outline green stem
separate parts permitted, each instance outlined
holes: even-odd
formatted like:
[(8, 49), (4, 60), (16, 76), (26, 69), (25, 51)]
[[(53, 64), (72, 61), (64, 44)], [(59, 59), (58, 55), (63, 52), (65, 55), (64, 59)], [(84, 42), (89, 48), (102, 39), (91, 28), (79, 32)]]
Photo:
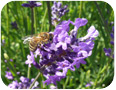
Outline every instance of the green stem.
[(31, 35), (35, 34), (34, 33), (34, 8), (31, 8)]
[(81, 18), (82, 8), (83, 4), (81, 0), (80, 2), (80, 9), (79, 14), (79, 18)]
[[(94, 2), (98, 10), (98, 12), (102, 21), (103, 24), (106, 30), (109, 31), (109, 30), (107, 26), (103, 15), (99, 6), (96, 1)], [(108, 33), (107, 33), (108, 35), (110, 34)]]
[(50, 1), (47, 1), (48, 14), (49, 20), (49, 32), (50, 32), (52, 27), (51, 20), (51, 10), (50, 5)]
[(9, 7), (8, 3), (6, 8), (7, 14), (7, 31), (8, 41), (8, 45), (10, 48), (10, 41), (9, 36), (10, 38), (9, 34), (10, 36), (9, 27)]
[(34, 10), (34, 25), (35, 33), (37, 33), (37, 28), (36, 17), (36, 11), (37, 11), (35, 7)]
[(28, 66), (28, 71), (27, 78), (30, 78), (30, 71), (31, 67)]
[(69, 80), (69, 76), (67, 76), (66, 80), (63, 86), (63, 89), (65, 89), (67, 84)]
[(40, 76), (40, 72), (39, 72), (34, 80), (30, 86), (29, 89), (31, 89), (39, 77)]
[(93, 89), (94, 88), (95, 88), (98, 83), (100, 77), (100, 73), (101, 74), (104, 72), (108, 72), (108, 67), (111, 62), (112, 62), (113, 58), (111, 60), (111, 56), (110, 59), (107, 63), (106, 66), (104, 66), (102, 70), (99, 71), (101, 72), (96, 75), (97, 76), (95, 81)]
[(43, 18), (43, 22), (41, 28), (41, 32), (42, 32), (44, 24), (45, 24), (45, 18), (47, 14), (47, 9), (46, 7), (45, 13)]

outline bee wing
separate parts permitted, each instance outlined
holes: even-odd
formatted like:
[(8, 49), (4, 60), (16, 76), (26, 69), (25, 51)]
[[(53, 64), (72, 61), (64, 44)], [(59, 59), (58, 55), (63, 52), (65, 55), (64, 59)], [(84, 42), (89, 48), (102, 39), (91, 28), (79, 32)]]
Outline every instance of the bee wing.
[(23, 43), (26, 44), (32, 39), (32, 36), (26, 36), (21, 39), (24, 40)]

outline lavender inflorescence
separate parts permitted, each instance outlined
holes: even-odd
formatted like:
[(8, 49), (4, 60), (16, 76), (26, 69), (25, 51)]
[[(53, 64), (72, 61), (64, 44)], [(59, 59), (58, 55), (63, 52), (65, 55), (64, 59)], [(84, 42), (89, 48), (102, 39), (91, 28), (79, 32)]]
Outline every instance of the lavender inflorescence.
[(11, 80), (14, 79), (14, 78), (11, 72), (9, 71), (5, 71), (6, 75), (5, 76), (6, 78)]
[[(34, 80), (35, 79), (31, 79), (31, 80), (23, 76), (20, 77), (20, 82), (19, 82), (16, 80), (9, 84), (8, 87), (14, 89), (28, 89)], [(39, 88), (38, 85), (39, 83), (36, 81), (33, 87), (32, 88), (32, 89)]]
[(2, 46), (6, 45), (5, 44), (5, 39), (3, 39), (1, 43)]
[[(86, 61), (83, 59), (85, 59), (92, 54), (92, 50), (94, 46), (94, 42), (93, 42), (98, 35), (99, 34), (97, 30), (96, 30), (94, 26), (92, 26), (88, 29), (87, 33), (88, 32), (86, 36), (79, 38), (76, 37), (77, 33), (79, 27), (86, 25), (88, 21), (87, 20), (87, 19), (82, 18), (78, 18), (74, 21), (76, 22), (69, 21), (71, 20), (66, 21), (62, 21), (61, 23), (57, 25), (54, 32), (52, 32), (54, 35), (53, 41), (51, 44), (50, 42), (41, 47), (41, 50), (39, 47), (34, 53), (32, 52), (30, 53), (32, 54), (27, 56), (28, 60), (27, 59), (26, 64), (29, 64), (30, 68), (32, 63), (36, 68), (40, 69), (41, 73), (43, 73), (44, 77), (46, 77), (46, 79), (48, 79), (43, 82), (48, 84), (47, 85), (51, 84), (52, 83), (56, 85), (56, 81), (60, 81), (61, 79), (66, 77), (66, 74), (68, 70), (76, 71), (75, 70), (74, 65), (75, 67), (75, 64), (78, 69), (80, 66), (80, 64), (86, 64)], [(69, 24), (75, 25), (73, 31), (72, 29), (69, 35), (69, 31), (70, 27)], [(39, 63), (34, 59), (38, 57), (36, 56), (40, 56), (40, 58)]]
[(11, 21), (11, 25), (13, 29), (18, 29), (18, 27), (16, 21), (12, 22)]
[(52, 7), (51, 6), (52, 12), (51, 11), (52, 17), (52, 24), (55, 25), (55, 23), (59, 22), (60, 21), (62, 16), (64, 16), (68, 11), (69, 13), (69, 9), (66, 8), (69, 6), (65, 5), (63, 7), (61, 2), (58, 2), (54, 1), (54, 3)]
[[(5, 76), (7, 79), (12, 80), (15, 78), (12, 73), (11, 70), (12, 72), (12, 70), (10, 66), (9, 66), (9, 64), (13, 62), (13, 59), (9, 59), (11, 60), (5, 60), (3, 61), (7, 64), (5, 65), (8, 65), (7, 67), (5, 73), (6, 73)], [(16, 71), (17, 75), (20, 75), (20, 73), (17, 69)], [(16, 68), (16, 64), (14, 64), (14, 66), (12, 68)]]
[(29, 8), (39, 7), (43, 4), (42, 3), (34, 1), (29, 1), (29, 3), (25, 3), (21, 5), (24, 7), (31, 7)]
[[(113, 59), (114, 57), (114, 51), (110, 48), (106, 49), (108, 48), (104, 48), (105, 55)], [(114, 45), (114, 26), (112, 26), (112, 30), (110, 34), (111, 39), (110, 43), (113, 47)], [(112, 23), (112, 22), (111, 21), (111, 23)]]
[(85, 85), (85, 87), (89, 87), (93, 85), (94, 83), (91, 81)]

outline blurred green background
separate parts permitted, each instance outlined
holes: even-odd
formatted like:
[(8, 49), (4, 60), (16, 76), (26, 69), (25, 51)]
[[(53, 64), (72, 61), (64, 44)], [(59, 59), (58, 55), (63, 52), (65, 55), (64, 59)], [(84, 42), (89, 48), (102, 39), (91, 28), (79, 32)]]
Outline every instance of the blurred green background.
[[(109, 24), (114, 20), (114, 12), (111, 6), (105, 2), (97, 1), (98, 2), (90, 1), (62, 1), (63, 5), (67, 4), (68, 5), (69, 13), (62, 17), (62, 20), (66, 20), (71, 19), (69, 20), (75, 21), (76, 18), (86, 18), (88, 21), (87, 25), (84, 26), (79, 28), (78, 37), (81, 37), (87, 34), (87, 30), (92, 24), (99, 32), (99, 36), (95, 39), (95, 44), (92, 55), (88, 58), (86, 59), (87, 63), (87, 64), (83, 65), (82, 64), (78, 70), (77, 68), (74, 72), (69, 70), (66, 78), (57, 83), (59, 89), (65, 88), (66, 89), (77, 89), (92, 88), (96, 89), (101, 88), (103, 88), (107, 86), (112, 82), (114, 74), (114, 63), (113, 59), (106, 57), (103, 48), (112, 48), (113, 50), (113, 46), (109, 44), (111, 39), (110, 37), (110, 33), (113, 27)], [(5, 76), (5, 71), (7, 71), (7, 67), (9, 67), (11, 72), (15, 78), (13, 79), (18, 81), (20, 76), (24, 76), (27, 77), (28, 65), (24, 64), (27, 59), (27, 55), (30, 54), (28, 47), (28, 45), (24, 45), (23, 42), (22, 37), (26, 36), (31, 34), (31, 12), (30, 8), (22, 7), (22, 3), (27, 3), (27, 1), (13, 1), (11, 2), (10, 2), (4, 6), (1, 12), (1, 64), (1, 75), (3, 82), (7, 85), (12, 82), (12, 80), (8, 80)], [(42, 5), (41, 7), (35, 7), (34, 10), (34, 25), (35, 33), (37, 33), (50, 30), (49, 29), (49, 22), (48, 15), (47, 2), (45, 1), (41, 1)], [(40, 89), (41, 88), (50, 88), (50, 85), (43, 85), (42, 82), (46, 79), (41, 75), (39, 79), (38, 80)], [(33, 66), (32, 65), (30, 78), (35, 78), (37, 74), (37, 69)], [(11, 23), (12, 22), (13, 22), (16, 21), (18, 29), (12, 28)], [(90, 82), (94, 82), (91, 86), (87, 87), (85, 85)], [(20, 71), (20, 75), (17, 75), (16, 72)], [(52, 4), (54, 3), (50, 2), (50, 6), (54, 5)], [(52, 31), (54, 31), (54, 27), (52, 25)], [(13, 59), (13, 62), (10, 62), (10, 59)], [(3, 40), (6, 42), (2, 44)], [(5, 63), (5, 61), (6, 60), (9, 62)], [(70, 29), (74, 28), (72, 27), (72, 25)], [(13, 66), (15, 65), (16, 67)]]

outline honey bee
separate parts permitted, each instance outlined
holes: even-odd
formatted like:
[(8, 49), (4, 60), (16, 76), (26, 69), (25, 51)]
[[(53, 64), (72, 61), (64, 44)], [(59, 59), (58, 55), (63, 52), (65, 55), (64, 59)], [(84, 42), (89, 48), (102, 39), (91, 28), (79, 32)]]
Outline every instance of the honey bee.
[(52, 42), (53, 38), (53, 34), (51, 33), (46, 32), (42, 32), (36, 35), (28, 36), (27, 36), (23, 38), (24, 41), (23, 42), (25, 45), (28, 41), (29, 43), (29, 47), (30, 51), (34, 52), (37, 48), (39, 44), (40, 48), (42, 44), (43, 45), (49, 43), (47, 42)]

